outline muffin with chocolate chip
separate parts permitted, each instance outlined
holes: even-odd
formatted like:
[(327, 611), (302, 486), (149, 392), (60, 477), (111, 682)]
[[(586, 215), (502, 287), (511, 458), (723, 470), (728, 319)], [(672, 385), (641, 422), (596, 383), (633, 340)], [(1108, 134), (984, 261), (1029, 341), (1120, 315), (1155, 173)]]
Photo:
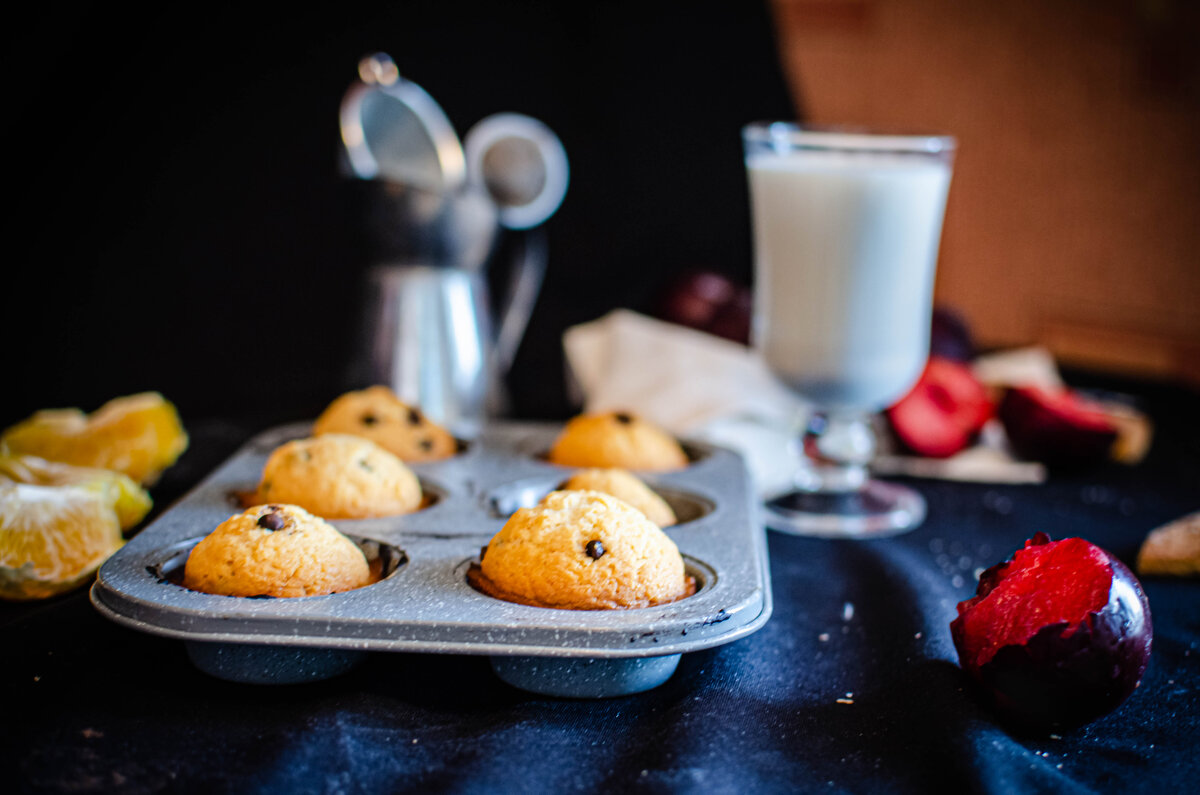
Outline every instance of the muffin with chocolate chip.
[(221, 595), (247, 597), (295, 597), (321, 595), (351, 590), (370, 584), (371, 576), (367, 560), (358, 546), (323, 520), (294, 505), (270, 504), (256, 506), (226, 520), (195, 546), (185, 565), (184, 586), (192, 590)]
[(578, 471), (559, 487), (564, 490), (590, 490), (602, 492), (616, 497), (642, 512), (646, 517), (661, 528), (675, 524), (677, 519), (670, 505), (636, 476), (625, 470), (617, 468), (592, 468)]
[(314, 436), (332, 433), (349, 434), (369, 439), (408, 463), (443, 459), (457, 453), (457, 441), (450, 432), (425, 417), (419, 409), (403, 402), (386, 386), (374, 386), (363, 390), (346, 393), (335, 399), (318, 418), (313, 429)]
[(679, 469), (688, 466), (688, 458), (678, 441), (658, 427), (627, 412), (616, 411), (580, 415), (569, 421), (554, 443), (547, 457), (551, 462), (567, 466), (590, 467), (616, 467), (635, 470), (656, 471)]
[(281, 502), (294, 504), (327, 519), (353, 519), (395, 515), (411, 512), (420, 507), (422, 498), (421, 487), (415, 474), (397, 457), (368, 439), (342, 434), (327, 434), (320, 436), (290, 441), (274, 450), (267, 460), (255, 497), (258, 502)]
[(473, 586), (493, 597), (530, 606), (580, 610), (638, 608), (665, 604), (689, 595), (695, 591), (695, 581), (686, 575), (683, 560), (674, 542), (638, 510), (610, 495), (594, 491), (554, 491), (535, 507), (519, 509), (487, 545), (479, 567), (473, 567), (469, 575)]

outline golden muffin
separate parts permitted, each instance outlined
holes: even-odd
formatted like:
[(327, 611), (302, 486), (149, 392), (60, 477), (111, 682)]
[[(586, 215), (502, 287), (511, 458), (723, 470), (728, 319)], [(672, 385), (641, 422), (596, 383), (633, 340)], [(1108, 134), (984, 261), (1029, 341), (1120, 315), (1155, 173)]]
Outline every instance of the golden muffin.
[(371, 578), (368, 563), (361, 549), (352, 541), (323, 520), (294, 505), (271, 504), (256, 506), (226, 520), (195, 546), (185, 565), (184, 587), (211, 594), (247, 597), (255, 596), (294, 597), (321, 595), (351, 590), (370, 584)]
[(349, 392), (335, 399), (316, 420), (313, 430), (314, 436), (332, 433), (349, 434), (369, 439), (403, 460), (411, 463), (442, 459), (454, 455), (458, 449), (457, 441), (450, 432), (425, 417), (419, 409), (403, 402), (386, 386), (374, 386), (364, 390)]
[(582, 610), (648, 607), (673, 602), (694, 592), (695, 582), (686, 575), (683, 560), (674, 542), (638, 510), (610, 495), (592, 491), (554, 491), (534, 507), (517, 510), (488, 544), (472, 583), (483, 592), (500, 599), (532, 606)]
[(678, 441), (658, 427), (627, 412), (604, 412), (577, 416), (568, 422), (550, 449), (548, 457), (551, 462), (566, 466), (589, 467), (615, 467), (634, 470), (659, 471), (679, 469), (688, 466), (688, 458)]
[(661, 528), (675, 524), (677, 519), (669, 504), (637, 477), (625, 470), (617, 468), (592, 468), (576, 472), (559, 487), (563, 490), (588, 490), (597, 491), (617, 497), (640, 511), (649, 519)]
[(416, 476), (399, 458), (367, 439), (341, 434), (329, 434), (287, 442), (274, 450), (267, 460), (256, 494), (257, 502), (280, 502), (294, 504), (327, 519), (352, 519), (395, 515), (411, 512), (420, 507), (422, 497), (420, 484)]

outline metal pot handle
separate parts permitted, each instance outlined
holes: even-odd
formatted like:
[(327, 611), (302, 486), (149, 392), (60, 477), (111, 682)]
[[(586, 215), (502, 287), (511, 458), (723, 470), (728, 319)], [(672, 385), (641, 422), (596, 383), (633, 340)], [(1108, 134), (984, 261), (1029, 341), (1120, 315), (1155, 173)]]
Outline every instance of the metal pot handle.
[(546, 270), (548, 249), (544, 229), (536, 228), (519, 233), (516, 243), (518, 250), (507, 281), (507, 288), (502, 302), (495, 347), (496, 364), (500, 373), (507, 373), (512, 365), (530, 319), (543, 283)]

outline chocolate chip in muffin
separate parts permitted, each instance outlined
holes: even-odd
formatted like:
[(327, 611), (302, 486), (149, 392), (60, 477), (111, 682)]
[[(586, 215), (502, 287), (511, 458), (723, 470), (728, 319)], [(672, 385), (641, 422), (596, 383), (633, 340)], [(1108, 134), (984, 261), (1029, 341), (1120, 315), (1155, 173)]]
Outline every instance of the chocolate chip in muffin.
[(423, 418), (419, 410), (415, 408), (409, 408), (408, 413), (408, 421), (410, 425), (418, 425), (422, 422)]
[(616, 422), (623, 424), (630, 424), (635, 420), (630, 414), (623, 412), (619, 412), (613, 415)]
[(601, 541), (595, 539), (588, 542), (585, 548), (587, 555), (592, 558), (597, 560), (603, 556), (606, 551)]
[(361, 418), (361, 423), (366, 426), (373, 426), (379, 422), (379, 418), (371, 413), (366, 413)]
[(418, 446), (422, 451), (427, 452), (431, 451), (434, 447), (434, 443), (433, 439), (426, 437), (418, 440)]
[(271, 511), (260, 516), (257, 521), (258, 526), (271, 531), (277, 531), (283, 529), (286, 525), (286, 518), (280, 513), (276, 511)]

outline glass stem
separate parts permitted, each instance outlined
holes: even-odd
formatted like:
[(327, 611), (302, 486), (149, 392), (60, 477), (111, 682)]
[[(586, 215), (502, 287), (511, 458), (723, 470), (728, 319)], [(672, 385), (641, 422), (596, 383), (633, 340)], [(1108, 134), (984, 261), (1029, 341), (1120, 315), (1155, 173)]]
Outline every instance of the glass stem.
[(849, 413), (816, 410), (812, 413), (800, 436), (800, 465), (796, 477), (796, 488), (810, 492), (851, 492), (861, 490), (868, 480), (867, 466), (875, 454), (876, 444), (875, 436), (867, 416), (857, 412)]

